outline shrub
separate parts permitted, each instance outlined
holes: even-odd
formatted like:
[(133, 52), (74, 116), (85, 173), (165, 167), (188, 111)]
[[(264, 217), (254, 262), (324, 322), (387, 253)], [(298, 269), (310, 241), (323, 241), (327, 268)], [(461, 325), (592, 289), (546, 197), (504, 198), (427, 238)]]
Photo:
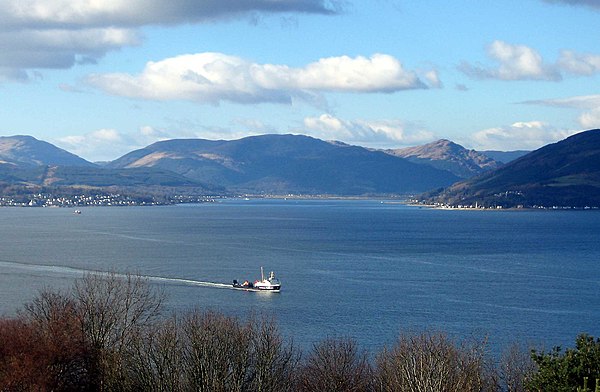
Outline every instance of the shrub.
[(131, 388), (130, 383), (126, 376), (124, 361), (128, 349), (139, 339), (139, 335), (152, 326), (158, 320), (162, 307), (164, 294), (148, 284), (148, 279), (132, 274), (121, 275), (111, 272), (103, 274), (88, 274), (75, 283), (73, 294), (79, 325), (82, 331), (83, 343), (89, 351), (90, 358), (89, 371), (95, 385), (100, 385), (109, 390), (126, 390)]
[(3, 391), (38, 390), (82, 391), (88, 389), (90, 385), (87, 368), (89, 357), (86, 348), (82, 343), (82, 336), (77, 319), (73, 302), (67, 297), (61, 294), (43, 290), (33, 301), (25, 306), (25, 311), (19, 318), (0, 320), (0, 383)]
[(235, 319), (217, 313), (209, 312), (204, 313), (196, 312), (188, 316), (183, 323), (183, 330), (184, 346), (183, 356), (185, 376), (190, 390), (220, 392), (233, 391), (242, 391), (249, 376), (251, 331), (247, 326), (243, 326)]
[(275, 320), (267, 318), (251, 319), (252, 331), (252, 336), (251, 340), (252, 346), (251, 354), (252, 362), (252, 370), (250, 390), (258, 392), (264, 392), (279, 391), (284, 392), (293, 390), (293, 386), (294, 372), (296, 371), (299, 359), (299, 355), (294, 348), (292, 344), (286, 344), (280, 334)]
[(315, 344), (311, 352), (304, 362), (299, 371), (297, 387), (299, 391), (314, 392), (319, 391), (340, 392), (367, 391), (371, 390), (371, 369), (365, 352), (359, 350), (355, 341), (349, 338), (329, 338), (319, 343)]
[(501, 356), (498, 368), (499, 376), (499, 380), (502, 385), (502, 390), (509, 392), (527, 392), (526, 384), (537, 370), (537, 366), (532, 359), (529, 350), (517, 344), (513, 344), (504, 351)]
[(465, 344), (457, 344), (442, 333), (423, 333), (418, 335), (401, 335), (395, 345), (390, 349), (385, 349), (376, 357), (376, 390), (384, 392), (399, 391), (412, 391), (433, 392), (454, 391), (459, 392), (496, 390), (495, 376), (489, 371), (485, 356), (485, 344), (481, 343)]
[(545, 391), (576, 391), (584, 385), (584, 379), (587, 378), (590, 385), (594, 385), (600, 376), (600, 338), (595, 339), (591, 336), (584, 334), (580, 334), (576, 339), (576, 346), (572, 349), (568, 349), (563, 352), (560, 347), (556, 347), (548, 353), (543, 352), (532, 351), (532, 359), (537, 365), (539, 369), (527, 383), (527, 387), (531, 390), (536, 391), (540, 390)]

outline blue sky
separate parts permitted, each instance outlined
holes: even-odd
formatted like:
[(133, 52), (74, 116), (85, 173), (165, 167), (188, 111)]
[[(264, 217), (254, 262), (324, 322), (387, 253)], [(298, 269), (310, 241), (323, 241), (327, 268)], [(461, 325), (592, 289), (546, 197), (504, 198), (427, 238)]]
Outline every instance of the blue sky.
[(268, 133), (293, 133), (377, 148), (400, 148), (448, 138), (468, 148), (509, 150), (537, 148), (583, 130), (600, 127), (600, 0), (411, 1), (395, 0), (346, 1), (322, 0), (52, 0), (3, 0), (0, 9), (0, 136), (26, 134), (45, 140), (90, 160), (110, 160), (156, 141), (175, 138), (231, 139)]

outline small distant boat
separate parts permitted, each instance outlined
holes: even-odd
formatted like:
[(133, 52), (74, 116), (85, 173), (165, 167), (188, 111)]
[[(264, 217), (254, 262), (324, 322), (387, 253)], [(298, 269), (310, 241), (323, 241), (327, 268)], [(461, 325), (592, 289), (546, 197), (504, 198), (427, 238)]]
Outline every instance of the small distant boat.
[(263, 267), (261, 267), (261, 279), (254, 282), (251, 282), (247, 280), (242, 283), (238, 282), (237, 280), (233, 280), (233, 287), (250, 291), (264, 291), (279, 292), (281, 288), (281, 282), (275, 276), (272, 270), (269, 275), (265, 280), (264, 274)]
[(81, 214), (81, 210), (76, 209), (73, 213), (78, 215)]

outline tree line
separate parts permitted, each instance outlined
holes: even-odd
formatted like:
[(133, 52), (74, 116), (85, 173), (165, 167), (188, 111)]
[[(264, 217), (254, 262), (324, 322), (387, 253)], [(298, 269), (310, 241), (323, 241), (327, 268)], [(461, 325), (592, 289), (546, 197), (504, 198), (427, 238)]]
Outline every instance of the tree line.
[(164, 293), (141, 276), (107, 273), (87, 275), (77, 281), (68, 293), (44, 289), (14, 317), (0, 319), (0, 391), (209, 391), (213, 392), (258, 391), (350, 391), (363, 392), (421, 391), (425, 392), (452, 391), (593, 391), (600, 392), (600, 340), (586, 335), (577, 336), (575, 347), (563, 351), (558, 347), (548, 352), (532, 350), (515, 345), (507, 349), (500, 358), (491, 359), (485, 340), (458, 341), (441, 332), (425, 332), (418, 334), (401, 334), (395, 343), (374, 354), (362, 350), (352, 338), (332, 337), (316, 343), (305, 353), (281, 336), (275, 320), (258, 315), (242, 320), (216, 312), (196, 310), (185, 314), (164, 315)]

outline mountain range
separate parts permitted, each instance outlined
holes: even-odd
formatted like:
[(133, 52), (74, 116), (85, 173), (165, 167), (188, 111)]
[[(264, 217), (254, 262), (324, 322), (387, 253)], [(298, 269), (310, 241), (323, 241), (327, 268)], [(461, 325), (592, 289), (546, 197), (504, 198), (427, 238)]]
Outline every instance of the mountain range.
[(233, 140), (176, 139), (158, 142), (101, 165), (94, 164), (52, 145), (29, 136), (0, 137), (0, 192), (8, 187), (26, 190), (52, 188), (56, 193), (60, 190), (119, 188), (133, 190), (138, 193), (163, 192), (194, 194), (264, 194), (338, 195), (342, 196), (415, 194), (425, 192), (418, 198), (423, 202), (453, 205), (466, 204), (509, 206), (557, 205), (566, 206), (600, 205), (598, 194), (600, 179), (598, 129), (578, 134), (563, 141), (532, 152), (491, 152), (500, 159), (518, 158), (505, 164), (491, 158), (488, 153), (469, 150), (448, 140), (441, 140), (422, 146), (393, 150), (374, 150), (333, 141), (325, 141), (301, 135), (262, 135)]
[(345, 195), (412, 193), (427, 190), (433, 187), (449, 185), (459, 179), (455, 174), (426, 165), (419, 165), (383, 152), (337, 142), (328, 142), (306, 136), (296, 135), (263, 135), (228, 141), (215, 141), (198, 139), (161, 141), (139, 150), (134, 151), (108, 164), (108, 168), (158, 168), (175, 172), (193, 180), (220, 185), (236, 193), (273, 194), (322, 194)]
[(517, 159), (497, 169), (455, 184), (447, 188), (427, 193), (418, 198), (423, 202), (453, 206), (516, 207), (573, 207), (580, 208), (600, 206), (600, 130), (596, 129), (579, 133), (554, 144), (550, 144)]
[(158, 187), (210, 194), (243, 193), (264, 194), (308, 194), (353, 195), (414, 193), (456, 182), (459, 178), (450, 172), (425, 165), (419, 165), (383, 152), (337, 142), (328, 142), (306, 136), (290, 135), (263, 135), (231, 141), (192, 139), (162, 141), (129, 153), (120, 158), (102, 165), (96, 165), (48, 143), (29, 136), (0, 137), (0, 187), (19, 186), (27, 188), (52, 187), (133, 188), (149, 191)]

